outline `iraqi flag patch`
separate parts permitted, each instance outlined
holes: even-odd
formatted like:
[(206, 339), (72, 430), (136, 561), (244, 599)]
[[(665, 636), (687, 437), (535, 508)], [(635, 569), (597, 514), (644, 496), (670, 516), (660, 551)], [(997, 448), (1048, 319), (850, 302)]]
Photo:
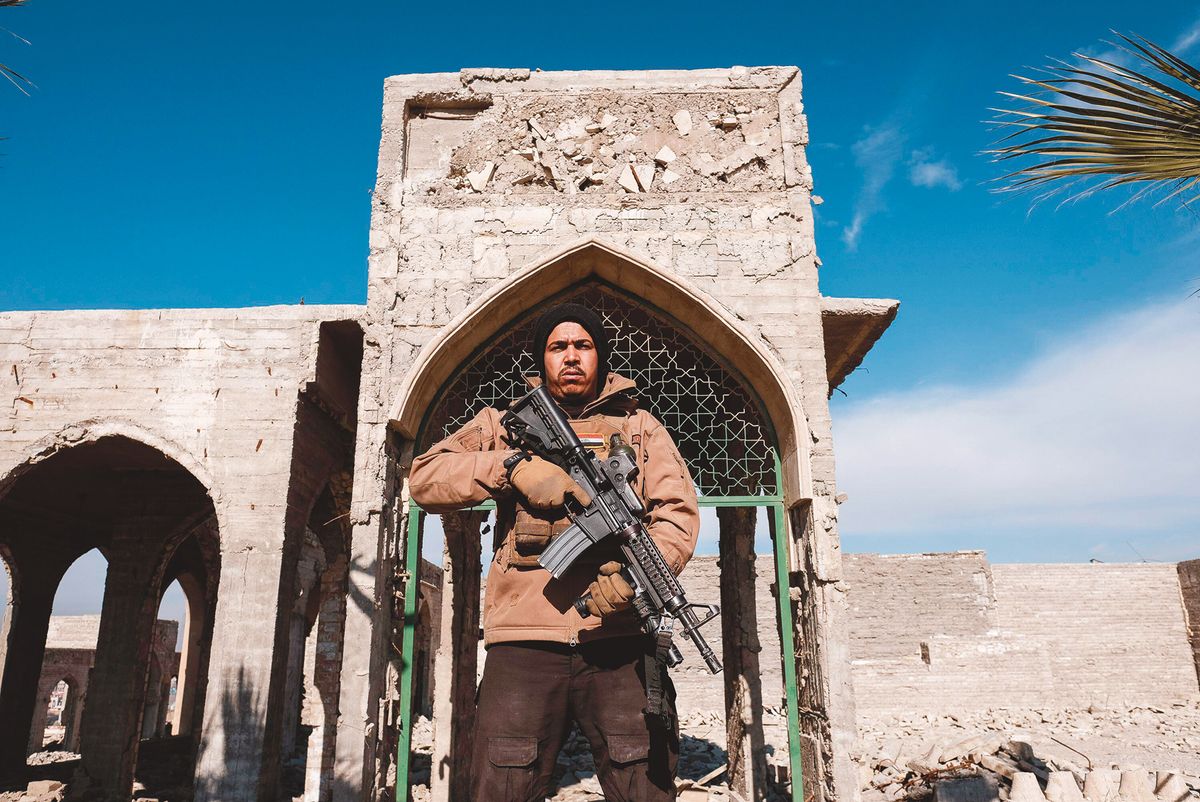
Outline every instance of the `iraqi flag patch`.
[(602, 449), (605, 445), (605, 439), (603, 435), (598, 433), (579, 433), (578, 436), (582, 444), (589, 449), (596, 450)]

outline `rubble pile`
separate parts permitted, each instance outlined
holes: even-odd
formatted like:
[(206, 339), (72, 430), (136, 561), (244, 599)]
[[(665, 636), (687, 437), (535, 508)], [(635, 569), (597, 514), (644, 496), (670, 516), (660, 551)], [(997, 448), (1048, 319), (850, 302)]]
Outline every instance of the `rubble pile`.
[(937, 802), (1178, 802), (1200, 798), (1200, 699), (1165, 707), (1143, 706), (1053, 710), (997, 709), (957, 715), (908, 714), (868, 718), (860, 721), (860, 753), (857, 757), (864, 802), (890, 802), (936, 798)]

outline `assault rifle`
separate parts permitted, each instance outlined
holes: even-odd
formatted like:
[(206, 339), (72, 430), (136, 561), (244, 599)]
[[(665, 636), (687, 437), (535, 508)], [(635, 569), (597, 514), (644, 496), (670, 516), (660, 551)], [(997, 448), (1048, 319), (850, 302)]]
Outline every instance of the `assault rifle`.
[[(555, 578), (560, 578), (590, 546), (610, 538), (616, 538), (625, 563), (621, 573), (634, 590), (633, 605), (645, 634), (669, 637), (676, 621), (695, 645), (712, 674), (720, 673), (722, 666), (698, 628), (719, 615), (719, 606), (689, 603), (681, 586), (642, 522), (644, 508), (630, 485), (638, 473), (634, 450), (614, 434), (607, 457), (601, 460), (582, 443), (543, 384), (512, 404), (501, 420), (511, 446), (541, 457), (565, 470), (593, 499), (587, 507), (571, 501), (567, 509), (573, 525), (553, 539), (538, 560)], [(665, 658), (669, 666), (678, 665), (683, 659), (677, 647), (671, 644)], [(587, 594), (573, 603), (582, 617), (587, 617)], [(704, 611), (699, 619), (696, 610)]]

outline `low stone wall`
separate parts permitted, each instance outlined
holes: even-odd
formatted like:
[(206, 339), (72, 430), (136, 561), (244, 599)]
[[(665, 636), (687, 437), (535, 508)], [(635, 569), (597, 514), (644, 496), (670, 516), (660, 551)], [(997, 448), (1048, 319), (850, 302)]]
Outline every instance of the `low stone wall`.
[(846, 567), (852, 610), (852, 647), (857, 702), (859, 710), (974, 710), (997, 706), (1026, 707), (1127, 703), (1159, 704), (1194, 696), (1198, 691), (1175, 564), (1018, 564), (989, 566), (982, 551), (946, 554), (894, 555), (848, 555)]
[[(1193, 605), (1200, 599), (1200, 562), (1173, 564), (1028, 564), (990, 565), (981, 550), (951, 553), (896, 555), (850, 554), (844, 558), (851, 612), (851, 650), (857, 709), (869, 713), (893, 710), (940, 712), (1016, 707), (1125, 704), (1162, 704), (1200, 693), (1181, 592), (1183, 568), (1195, 564), (1196, 584), (1189, 586)], [(771, 559), (760, 556), (756, 589), (764, 706), (780, 705), (782, 688)], [(719, 708), (724, 695), (722, 679), (708, 675), (687, 643), (682, 645), (686, 663), (674, 672), (682, 712)], [(719, 571), (716, 557), (695, 557), (681, 577), (691, 600), (718, 602)], [(720, 627), (710, 625), (705, 632), (720, 654)], [(1200, 621), (1200, 611), (1192, 611), (1193, 621)]]

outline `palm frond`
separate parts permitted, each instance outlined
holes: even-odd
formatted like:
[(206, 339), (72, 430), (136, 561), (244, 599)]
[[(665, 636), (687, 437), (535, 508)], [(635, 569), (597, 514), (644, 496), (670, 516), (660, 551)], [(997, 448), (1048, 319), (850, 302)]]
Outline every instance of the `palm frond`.
[(1185, 205), (1194, 201), (1200, 179), (1200, 95), (1200, 71), (1163, 48), (1139, 36), (1116, 34), (1123, 44), (1116, 45), (1119, 55), (1111, 59), (1073, 54), (1078, 63), (1057, 62), (1039, 71), (1043, 77), (1011, 76), (1025, 86), (1024, 92), (999, 92), (1018, 106), (992, 110), (999, 115), (993, 121), (1004, 133), (987, 152), (998, 162), (1016, 160), (1020, 166), (997, 179), (1001, 191), (1044, 190), (1046, 196), (1071, 189), (1070, 201), (1120, 186), (1142, 186), (1127, 203), (1159, 190), (1166, 192), (1158, 203), (1176, 199)]

